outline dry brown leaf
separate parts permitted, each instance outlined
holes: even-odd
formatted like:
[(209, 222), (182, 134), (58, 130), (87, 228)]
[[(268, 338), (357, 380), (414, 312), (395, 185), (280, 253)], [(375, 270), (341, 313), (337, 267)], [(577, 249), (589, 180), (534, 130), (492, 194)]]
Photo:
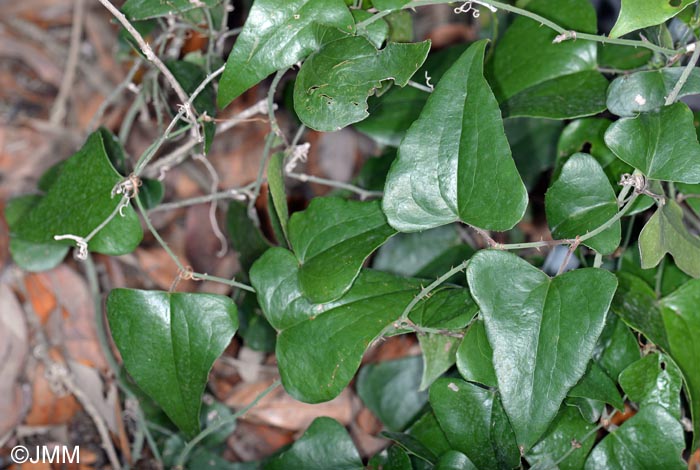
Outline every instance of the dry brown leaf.
[(237, 459), (243, 461), (255, 461), (267, 457), (284, 446), (292, 443), (294, 439), (294, 432), (278, 429), (270, 426), (242, 421), (239, 421), (233, 434), (228, 438), (227, 442), (230, 449), (234, 452)]
[(688, 463), (688, 470), (700, 470), (700, 449), (698, 449), (691, 455), (689, 460)]
[[(293, 431), (303, 430), (307, 428), (315, 418), (323, 416), (330, 417), (347, 426), (353, 419), (353, 395), (350, 389), (346, 389), (336, 398), (328, 402), (316, 404), (308, 404), (296, 400), (286, 393), (282, 387), (279, 387), (261, 400), (254, 408), (244, 415), (244, 420), (262, 423)], [(263, 382), (241, 384), (235, 388), (233, 394), (225, 400), (226, 404), (235, 409), (240, 409), (252, 402), (272, 382), (267, 381)]]
[[(79, 404), (71, 394), (59, 395), (52, 390), (51, 386), (45, 376), (46, 369), (43, 363), (38, 363), (36, 368), (28, 373), (32, 387), (32, 400), (30, 412), (26, 417), (24, 423), (30, 426), (45, 426), (50, 425), (65, 424), (69, 422), (80, 408)], [(48, 351), (49, 356), (52, 361), (63, 362), (60, 354), (55, 348)]]
[(0, 439), (16, 426), (21, 418), (20, 414), (23, 409), (23, 403), (21, 389), (17, 378), (22, 372), (28, 351), (27, 330), (22, 308), (15, 296), (8, 286), (3, 284), (0, 288)]

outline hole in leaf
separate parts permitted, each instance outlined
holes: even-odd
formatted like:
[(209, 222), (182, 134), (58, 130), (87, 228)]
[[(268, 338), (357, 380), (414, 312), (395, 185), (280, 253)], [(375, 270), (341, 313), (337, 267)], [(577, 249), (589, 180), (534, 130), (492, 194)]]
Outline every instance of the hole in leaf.
[(660, 366), (662, 370), (666, 370), (666, 363), (665, 361), (661, 361), (660, 364)]
[(669, 0), (669, 5), (673, 7), (679, 7), (681, 4), (681, 0)]
[(590, 154), (592, 147), (592, 143), (587, 141), (583, 143), (581, 150), (584, 153), (588, 153)]

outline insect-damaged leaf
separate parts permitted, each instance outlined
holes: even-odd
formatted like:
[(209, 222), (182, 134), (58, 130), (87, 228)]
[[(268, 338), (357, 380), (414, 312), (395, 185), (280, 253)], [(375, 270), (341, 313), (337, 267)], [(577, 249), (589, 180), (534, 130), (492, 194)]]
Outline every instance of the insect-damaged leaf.
[(347, 37), (327, 44), (319, 51), (308, 58), (304, 63), (297, 77), (294, 88), (294, 108), (300, 120), (307, 126), (320, 131), (334, 131), (361, 120), (368, 116), (367, 100), (374, 90), (381, 87), (383, 81), (392, 80), (397, 85), (403, 87), (424, 62), (430, 49), (430, 40), (419, 43), (389, 43), (383, 50), (378, 50), (365, 37)]
[(386, 181), (383, 208), (391, 225), (399, 231), (407, 232), (424, 230), (460, 220), (478, 227), (491, 230), (509, 230), (522, 218), (527, 205), (527, 193), (513, 161), (496, 101), (482, 73), (484, 51), (487, 41), (480, 41), (469, 47), (444, 75), (428, 100), (418, 120), (411, 126), (402, 142)]
[(659, 405), (663, 407), (677, 419), (681, 420), (681, 395), (682, 377), (681, 372), (675, 364), (665, 354), (655, 353), (644, 357), (629, 366), (620, 374), (619, 379), (620, 384), (629, 399), (637, 403), (640, 408), (650, 405)]
[[(591, 155), (580, 153), (570, 157), (564, 165), (558, 178), (547, 191), (545, 201), (547, 218), (554, 238), (573, 238), (584, 235), (604, 224), (618, 212), (616, 197), (606, 175), (598, 162)], [(603, 254), (610, 254), (619, 246), (621, 235), (621, 223), (617, 220), (614, 224), (599, 234), (582, 242), (587, 246)]]
[[(109, 135), (99, 130), (89, 136), (84, 146), (61, 166), (60, 172), (44, 197), (32, 207), (13, 229), (11, 236), (30, 242), (42, 244), (75, 245), (75, 241), (70, 240), (56, 241), (53, 236), (68, 234), (85, 238), (114, 212), (121, 200), (121, 195), (112, 196), (111, 192), (115, 185), (123, 179), (110, 163), (103, 139)], [(93, 252), (114, 255), (120, 255), (132, 252), (140, 242), (143, 234), (139, 220), (132, 207), (128, 205), (122, 209), (123, 216), (118, 214), (89, 241), (88, 249)]]
[(286, 0), (282, 2), (275, 0), (256, 0), (251, 8), (248, 18), (227, 60), (226, 68), (220, 82), (217, 103), (221, 109), (247, 90), (275, 71), (290, 67), (320, 48), (324, 44), (354, 32), (355, 28), (354, 20), (343, 0)]
[(125, 289), (113, 289), (107, 299), (107, 313), (112, 335), (124, 361), (124, 365), (139, 387), (158, 403), (174, 423), (190, 438), (199, 432), (201, 400), (212, 364), (223, 352), (238, 328), (237, 308), (229, 297), (211, 294), (187, 293), (174, 293)]
[(500, 251), (481, 251), (473, 257), (467, 269), (467, 278), (473, 296), (480, 308), (489, 341), (493, 350), (493, 363), (503, 404), (513, 426), (519, 445), (526, 451), (541, 437), (555, 416), (566, 394), (584, 374), (605, 322), (605, 317), (617, 285), (614, 275), (604, 270), (591, 268), (571, 271), (553, 279), (514, 254)]
[(670, 106), (666, 106), (657, 111), (642, 113), (635, 117), (621, 119), (612, 124), (605, 133), (605, 141), (608, 146), (621, 160), (638, 169), (647, 177), (653, 179), (685, 183), (700, 183), (700, 147), (693, 122), (693, 114), (686, 104), (679, 102)]
[(338, 299), (348, 290), (359, 273), (366, 258), (396, 232), (388, 224), (378, 201), (365, 202), (350, 201), (335, 197), (314, 198), (306, 210), (293, 214), (289, 223), (289, 236), (292, 247), (299, 261), (299, 279), (301, 290), (308, 299), (315, 303), (322, 303)]
[(636, 30), (655, 25), (660, 24), (673, 17), (679, 13), (688, 6), (694, 3), (694, 0), (622, 0), (620, 13), (616, 22), (610, 33), (610, 37), (616, 38)]

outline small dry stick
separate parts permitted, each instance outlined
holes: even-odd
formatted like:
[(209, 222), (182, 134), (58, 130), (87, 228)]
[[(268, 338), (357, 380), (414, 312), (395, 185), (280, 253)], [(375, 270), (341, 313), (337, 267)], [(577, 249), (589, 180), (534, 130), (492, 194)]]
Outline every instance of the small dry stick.
[(72, 90), (80, 55), (80, 41), (82, 37), (84, 18), (84, 0), (75, 0), (72, 20), (73, 24), (71, 34), (69, 52), (64, 73), (56, 99), (52, 107), (49, 122), (56, 125), (62, 122), (66, 113), (66, 104), (69, 96)]

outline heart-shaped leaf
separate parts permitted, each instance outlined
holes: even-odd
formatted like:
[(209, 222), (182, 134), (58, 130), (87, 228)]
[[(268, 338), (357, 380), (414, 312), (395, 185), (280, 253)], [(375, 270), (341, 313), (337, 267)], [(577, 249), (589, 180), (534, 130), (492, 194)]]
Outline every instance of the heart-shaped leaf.
[(492, 230), (506, 230), (512, 228), (522, 217), (527, 205), (527, 194), (513, 161), (496, 101), (482, 73), (484, 51), (487, 41), (480, 41), (470, 46), (445, 74), (425, 105), (419, 119), (412, 125), (403, 141), (387, 178), (383, 207), (390, 224), (399, 231), (407, 232), (424, 230), (460, 220), (475, 226)]
[[(564, 405), (548, 431), (540, 441), (527, 453), (525, 457), (533, 470), (553, 468), (572, 470), (582, 468), (588, 453), (595, 442), (595, 434), (588, 434), (595, 426), (585, 420), (574, 407)], [(579, 444), (572, 452), (572, 443), (574, 439)], [(564, 460), (559, 460), (563, 455), (568, 455)], [(589, 437), (584, 441), (585, 436)]]
[(688, 6), (694, 3), (694, 0), (622, 0), (621, 5), (621, 9), (617, 20), (610, 33), (610, 37), (616, 38), (636, 30), (663, 23), (667, 20), (675, 16)]
[(430, 402), (438, 421), (453, 449), (465, 454), (479, 468), (515, 468), (519, 463), (520, 455), (511, 426), (496, 392), (482, 388), (459, 379), (442, 378), (435, 382), (430, 389)]
[(112, 335), (123, 359), (125, 367), (141, 389), (159, 404), (173, 422), (191, 439), (200, 429), (199, 415), (202, 397), (211, 367), (230, 342), (238, 327), (237, 307), (229, 297), (211, 294), (177, 293), (128, 289), (113, 289), (107, 300), (107, 314)]
[(338, 299), (348, 290), (359, 273), (364, 262), (371, 253), (397, 232), (388, 224), (378, 201), (363, 202), (347, 200), (335, 197), (314, 198), (306, 210), (294, 213), (290, 219), (288, 231), (291, 244), (300, 264), (299, 271), (299, 282), (303, 294), (314, 303), (323, 303)]
[(598, 338), (604, 327), (605, 317), (617, 285), (615, 275), (600, 269), (584, 269), (572, 271), (553, 279), (514, 254), (498, 251), (481, 251), (473, 257), (467, 270), (468, 283), (484, 319), (488, 338), (493, 350), (493, 362), (503, 403), (516, 434), (519, 446), (527, 451), (547, 429), (567, 393), (584, 374)]
[(700, 344), (697, 340), (700, 334), (700, 291), (700, 280), (691, 280), (669, 296), (665, 297), (661, 302), (662, 313), (670, 346), (669, 353), (683, 374), (691, 411), (694, 432), (693, 451), (700, 446), (700, 374), (698, 374), (698, 364), (700, 364)]
[(297, 439), (291, 447), (267, 462), (265, 466), (265, 470), (275, 470), (325, 468), (330, 468), (342, 470), (364, 470), (361, 458), (349, 434), (341, 424), (330, 418), (322, 417), (314, 420), (301, 438)]
[[(612, 81), (608, 89), (607, 96), (607, 106), (610, 112), (622, 117), (632, 117), (639, 113), (655, 111), (663, 107), (667, 96), (675, 86), (684, 70), (684, 67), (668, 67), (657, 70), (643, 71), (621, 76)], [(678, 97), (700, 93), (700, 70), (693, 69), (680, 91)]]
[(397, 85), (403, 87), (424, 62), (430, 49), (430, 40), (419, 43), (389, 43), (383, 50), (377, 50), (373, 44), (363, 37), (357, 36), (340, 39), (329, 43), (305, 61), (297, 77), (294, 88), (294, 108), (300, 120), (309, 127), (322, 131), (334, 131), (361, 120), (368, 116), (367, 98), (387, 80), (392, 80)]
[(606, 436), (592, 451), (585, 463), (585, 470), (596, 470), (600, 469), (621, 470), (629, 469), (650, 470), (664, 469), (675, 470), (684, 470), (688, 467), (681, 458), (681, 454), (685, 446), (682, 425), (661, 406), (652, 405), (642, 409), (618, 429)]
[[(534, 20), (524, 17), (517, 17), (497, 44), (489, 69), (489, 78), (505, 116), (528, 116), (561, 119), (597, 114), (605, 109), (605, 94), (608, 82), (597, 70), (597, 48), (594, 42), (582, 40), (565, 41), (560, 43), (552, 43), (557, 33)], [(552, 21), (566, 29), (596, 34), (596, 11), (588, 0), (533, 0), (527, 4), (527, 9)]]
[(609, 148), (622, 160), (641, 171), (647, 178), (669, 181), (688, 183), (700, 183), (700, 147), (695, 130), (693, 114), (686, 104), (679, 102), (670, 106), (666, 106), (657, 111), (640, 114), (633, 118), (623, 118), (612, 124), (605, 133), (605, 141)]
[(665, 354), (655, 353), (644, 357), (628, 367), (620, 374), (619, 381), (622, 388), (629, 398), (643, 408), (649, 405), (658, 405), (663, 407), (677, 419), (681, 420), (681, 397), (682, 375), (677, 366)]
[[(85, 145), (62, 165), (58, 175), (46, 194), (17, 224), (11, 235), (28, 242), (43, 244), (74, 245), (74, 240), (55, 241), (54, 235), (69, 235), (85, 237), (101, 224), (114, 212), (121, 200), (119, 196), (112, 197), (112, 191), (115, 185), (123, 179), (111, 164), (104, 144), (102, 131), (98, 130), (89, 136)], [(129, 253), (137, 247), (143, 236), (141, 225), (136, 214), (131, 206), (127, 206), (122, 209), (123, 216), (117, 215), (89, 241), (88, 249), (94, 252), (112, 255), (120, 255)]]
[(354, 32), (355, 28), (354, 20), (343, 0), (288, 0), (281, 2), (274, 0), (256, 0), (250, 10), (247, 20), (228, 57), (225, 70), (220, 80), (217, 101), (219, 107), (223, 108), (247, 90), (275, 71), (286, 69), (299, 62), (325, 44)]
[(642, 230), (639, 237), (639, 245), (642, 269), (648, 269), (657, 266), (667, 252), (672, 255), (677, 266), (685, 273), (696, 278), (700, 278), (700, 238), (690, 233), (683, 223), (683, 214), (682, 209), (674, 200), (668, 200), (649, 220)]
[[(606, 175), (598, 162), (588, 154), (579, 153), (570, 157), (564, 165), (558, 178), (547, 191), (545, 199), (547, 219), (554, 238), (574, 238), (592, 231), (605, 223), (619, 212), (616, 197)], [(610, 254), (619, 246), (621, 235), (621, 225), (619, 220), (603, 232), (583, 242), (587, 246), (603, 254)]]

